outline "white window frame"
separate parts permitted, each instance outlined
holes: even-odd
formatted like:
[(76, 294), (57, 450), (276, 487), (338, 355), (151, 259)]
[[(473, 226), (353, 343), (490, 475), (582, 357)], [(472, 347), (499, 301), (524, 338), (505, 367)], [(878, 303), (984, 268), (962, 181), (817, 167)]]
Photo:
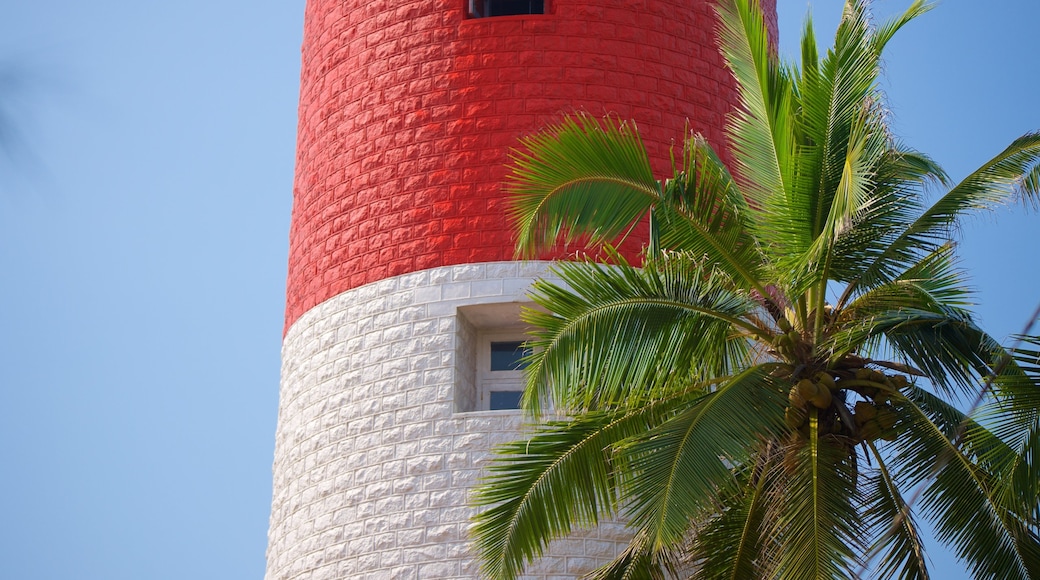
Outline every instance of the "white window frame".
[[(491, 343), (496, 342), (526, 342), (530, 337), (522, 332), (514, 331), (512, 332), (479, 332), (477, 339), (477, 378), (478, 406), (480, 411), (491, 411), (491, 391), (523, 392), (524, 388), (524, 374), (523, 370), (505, 371), (491, 371)], [(494, 409), (498, 411), (505, 411), (517, 409)]]
[(455, 363), (454, 400), (456, 413), (484, 412), (501, 413), (520, 413), (518, 409), (490, 410), (490, 392), (495, 391), (522, 391), (524, 386), (524, 371), (490, 371), (491, 357), (491, 343), (500, 341), (525, 342), (532, 338), (530, 334), (533, 328), (523, 323), (520, 316), (522, 306), (533, 306), (530, 302), (513, 301), (462, 305), (457, 308)]

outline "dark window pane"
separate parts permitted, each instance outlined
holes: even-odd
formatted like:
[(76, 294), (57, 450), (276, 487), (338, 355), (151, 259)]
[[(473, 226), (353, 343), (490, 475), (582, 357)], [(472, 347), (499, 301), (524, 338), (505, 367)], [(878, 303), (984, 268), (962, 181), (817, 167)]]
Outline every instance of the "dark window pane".
[(524, 343), (521, 341), (510, 341), (506, 342), (491, 342), (491, 352), (490, 371), (510, 371), (519, 370), (525, 368), (526, 364), (519, 359), (529, 354), (530, 350), (524, 348)]
[(475, 17), (498, 16), (529, 14), (544, 14), (544, 0), (470, 0), (471, 12), (471, 16)]
[(519, 409), (522, 391), (490, 391), (490, 410)]

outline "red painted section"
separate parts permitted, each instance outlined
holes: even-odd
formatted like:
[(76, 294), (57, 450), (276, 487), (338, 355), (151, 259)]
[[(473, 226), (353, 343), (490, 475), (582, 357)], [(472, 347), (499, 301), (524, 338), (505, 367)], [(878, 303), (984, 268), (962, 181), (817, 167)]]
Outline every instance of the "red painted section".
[[(466, 20), (463, 0), (307, 0), (302, 64), (297, 157), (287, 288), (286, 330), (305, 311), (340, 292), (383, 278), (437, 266), (512, 259), (514, 246), (501, 189), (509, 149), (521, 134), (535, 131), (563, 113), (581, 109), (598, 116), (608, 113), (636, 121), (658, 171), (667, 169), (671, 142), (680, 138), (687, 118), (718, 147), (732, 94), (732, 81), (715, 47), (711, 0), (557, 0), (547, 3), (550, 14)], [(774, 30), (776, 0), (764, 0)]]

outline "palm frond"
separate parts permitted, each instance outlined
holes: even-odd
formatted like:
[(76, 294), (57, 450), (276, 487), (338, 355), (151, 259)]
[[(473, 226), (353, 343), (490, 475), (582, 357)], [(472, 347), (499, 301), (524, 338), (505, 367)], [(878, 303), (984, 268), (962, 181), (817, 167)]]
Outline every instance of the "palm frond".
[(526, 151), (514, 151), (512, 169), (506, 186), (513, 203), (510, 212), (518, 236), (517, 249), (519, 256), (530, 257), (550, 248), (560, 239), (572, 241), (585, 237), (594, 245), (611, 242), (647, 213), (660, 196), (659, 187), (652, 173), (648, 156), (635, 126), (609, 119), (602, 125), (586, 114), (568, 117), (537, 134), (520, 140)]
[(737, 492), (721, 498), (721, 508), (715, 516), (698, 530), (689, 556), (697, 570), (697, 577), (706, 580), (737, 580), (763, 577), (768, 542), (767, 535), (767, 516), (769, 499), (772, 494), (769, 485), (770, 476), (774, 471), (777, 453), (773, 444), (762, 444), (757, 458), (746, 465), (740, 474), (740, 486)]
[[(867, 291), (840, 310), (836, 322), (841, 328), (827, 339), (817, 345), (821, 353), (836, 360), (850, 353), (876, 345), (889, 334), (902, 337), (900, 342), (910, 344), (914, 339), (913, 312), (929, 313), (933, 328), (943, 326), (939, 319), (948, 318), (950, 322), (971, 324), (968, 308), (970, 295), (966, 289), (962, 272), (957, 268), (953, 246), (948, 244), (936, 249), (932, 254), (924, 256), (890, 282)], [(920, 338), (935, 342), (926, 331)], [(923, 347), (915, 350), (921, 350), (921, 356), (926, 356)], [(947, 384), (940, 380), (942, 387)], [(929, 328), (926, 324), (920, 328)]]
[(977, 326), (967, 314), (953, 310), (924, 312), (909, 310), (901, 320), (885, 331), (885, 339), (914, 366), (924, 371), (934, 385), (952, 394), (956, 386), (970, 396), (978, 393), (983, 378), (991, 372), (993, 362), (1001, 351), (1000, 345)]
[(661, 422), (685, 402), (680, 396), (642, 407), (629, 414), (589, 413), (567, 422), (551, 422), (540, 428), (530, 439), (505, 445), (496, 450), (498, 454), (488, 468), (489, 474), (475, 490), (475, 503), (486, 508), (476, 516), (473, 533), (483, 572), (491, 577), (501, 579), (517, 578), (526, 562), (541, 555), (551, 540), (564, 536), (574, 528), (595, 525), (603, 515), (616, 514), (618, 497), (617, 483), (611, 458), (611, 449), (622, 441), (644, 433)]
[(886, 465), (886, 458), (871, 441), (866, 444), (877, 468), (876, 473), (866, 482), (864, 522), (877, 534), (877, 540), (868, 551), (871, 556), (881, 555), (876, 570), (877, 577), (927, 580), (929, 576), (924, 553), (924, 546), (909, 506), (904, 499), (897, 483)]
[(1025, 202), (1035, 208), (1040, 206), (1040, 164), (1036, 164), (1022, 179), (1020, 185), (1021, 190), (1023, 193), (1023, 198)]
[(738, 486), (730, 467), (746, 462), (762, 437), (775, 436), (784, 430), (783, 415), (786, 390), (768, 374), (776, 365), (760, 365), (751, 368), (719, 384), (716, 389), (697, 404), (680, 413), (621, 448), (626, 473), (631, 475), (625, 487), (628, 500), (626, 511), (633, 525), (648, 532), (655, 548), (674, 546), (683, 540), (692, 521), (700, 520), (713, 509), (720, 494), (735, 492)]
[(1005, 368), (994, 381), (994, 389), (998, 397), (1006, 395), (1007, 400), (1001, 403), (1021, 412), (1040, 413), (1040, 336), (1012, 336), (1015, 346), (1006, 352)]
[[(976, 414), (999, 437), (1014, 447), (1024, 447), (1040, 419), (1040, 366), (1037, 358), (1040, 352), (1021, 344), (1013, 349), (995, 352), (991, 373), (986, 378), (987, 396), (982, 399)], [(1016, 337), (1026, 345), (1039, 338), (1033, 337)]]
[(590, 263), (560, 263), (554, 268), (564, 285), (542, 281), (535, 284), (531, 298), (546, 311), (528, 310), (523, 313), (526, 321), (539, 328), (530, 344), (534, 351), (527, 370), (528, 387), (523, 407), (536, 414), (542, 402), (551, 401), (558, 410), (594, 409), (612, 406), (636, 406), (666, 392), (672, 384), (684, 389), (688, 384), (727, 373), (750, 360), (747, 337), (763, 332), (743, 318), (758, 306), (750, 298), (730, 291), (731, 283), (723, 273), (706, 269), (700, 261), (684, 254), (674, 254), (659, 260), (647, 259), (642, 269), (633, 268), (615, 254), (616, 267)]
[(1008, 470), (1007, 475), (998, 481), (996, 493), (1000, 498), (1001, 502), (1017, 513), (1035, 529), (1040, 525), (1040, 425), (1034, 422), (1025, 432), (1021, 446), (1017, 449), (1019, 459), (1012, 470)]
[(872, 47), (877, 54), (881, 54), (885, 46), (900, 29), (912, 20), (935, 8), (936, 4), (923, 0), (915, 0), (902, 14), (881, 24), (876, 26), (873, 32), (871, 42)]
[[(803, 176), (805, 186), (797, 193), (806, 198), (805, 204), (809, 210), (805, 222), (813, 239), (838, 225), (828, 222), (828, 215), (848, 220), (859, 205), (859, 195), (849, 195), (856, 188), (850, 182), (855, 175), (860, 182), (869, 177), (875, 161), (863, 152), (877, 148), (875, 143), (885, 144), (887, 132), (878, 121), (876, 81), (879, 72), (878, 55), (871, 50), (867, 40), (870, 30), (864, 7), (856, 3), (849, 3), (839, 26), (834, 45), (819, 65), (819, 74), (811, 77), (815, 83), (799, 86), (800, 122), (799, 127), (804, 133), (802, 139), (810, 148), (799, 156), (799, 174)], [(835, 195), (840, 201), (834, 210)]]
[(839, 579), (853, 577), (853, 569), (865, 548), (858, 533), (859, 514), (857, 507), (860, 503), (855, 465), (851, 464), (846, 442), (832, 436), (820, 437), (817, 410), (810, 408), (809, 432), (806, 438), (792, 438), (783, 469), (786, 481), (775, 488), (780, 497), (776, 500), (775, 529), (771, 532), (778, 537), (778, 553), (775, 558), (776, 576), (783, 578)]
[(1002, 152), (974, 172), (940, 198), (918, 218), (903, 229), (899, 236), (865, 268), (858, 278), (850, 283), (850, 291), (856, 291), (860, 285), (872, 286), (882, 280), (886, 270), (903, 269), (902, 263), (908, 257), (930, 252), (936, 247), (947, 242), (952, 236), (952, 230), (960, 219), (970, 212), (990, 209), (1007, 201), (1016, 194), (1035, 203), (1040, 196), (1040, 190), (1029, 176), (1036, 172), (1040, 159), (1040, 133), (1029, 133), (1017, 139)]
[[(869, 265), (886, 252), (908, 223), (912, 222), (923, 210), (921, 198), (923, 189), (930, 184), (940, 185), (946, 182), (946, 176), (941, 167), (925, 155), (893, 144), (881, 157), (874, 169), (873, 191), (846, 229), (842, 231), (835, 241), (831, 256), (830, 276), (834, 281), (845, 282), (858, 279)], [(891, 281), (904, 269), (922, 257), (917, 248), (910, 247), (882, 271), (881, 281)], [(837, 307), (842, 308), (860, 289), (851, 285), (848, 292), (837, 301)]]
[(792, 168), (789, 158), (793, 152), (793, 128), (790, 123), (793, 93), (790, 79), (786, 70), (779, 67), (774, 55), (758, 1), (723, 0), (718, 3), (719, 25), (719, 37), (723, 54), (737, 82), (740, 104), (737, 111), (730, 117), (728, 132), (744, 194), (753, 205), (762, 206), (775, 195), (783, 195), (789, 187)]
[(841, 321), (867, 320), (879, 313), (906, 307), (934, 310), (946, 308), (966, 313), (972, 295), (967, 288), (963, 272), (958, 268), (954, 246), (950, 243), (938, 247), (930, 254), (921, 256), (918, 261), (887, 284), (875, 287), (861, 295), (842, 310)]
[(936, 387), (951, 395), (958, 389), (970, 396), (976, 394), (982, 379), (992, 372), (994, 363), (1004, 350), (996, 341), (977, 326), (962, 302), (965, 295), (958, 283), (959, 276), (953, 269), (949, 254), (940, 247), (937, 252), (926, 258), (905, 273), (907, 278), (866, 293), (846, 308), (842, 315), (850, 317), (848, 323), (820, 347), (835, 360), (860, 348), (878, 347), (882, 341), (910, 364), (924, 372)]
[(630, 543), (614, 560), (584, 576), (582, 580), (666, 580), (671, 577), (675, 577), (676, 566), (667, 552), (654, 551), (646, 533), (639, 531)]
[(801, 245), (791, 245), (776, 237), (769, 245), (781, 270), (794, 272), (793, 278), (802, 287), (819, 282), (819, 277), (827, 277), (830, 249), (837, 234), (849, 227), (872, 188), (874, 167), (887, 148), (887, 132), (881, 120), (875, 85), (878, 72), (878, 56), (871, 49), (867, 41), (870, 29), (863, 7), (854, 2), (847, 7), (836, 37), (835, 46), (820, 62), (803, 63), (809, 70), (801, 75), (797, 91), (797, 118), (798, 154), (792, 157), (796, 165), (794, 182), (784, 198), (774, 198), (774, 205), (766, 206), (760, 218), (763, 230), (770, 231), (783, 227), (798, 227), (804, 230)]
[(704, 256), (728, 274), (743, 287), (764, 291), (761, 268), (762, 260), (755, 241), (744, 225), (750, 209), (728, 170), (708, 143), (699, 135), (691, 135), (685, 141), (681, 167), (676, 168), (673, 178), (666, 184), (664, 198), (654, 211), (661, 225), (661, 243), (663, 248), (685, 252), (697, 256)]
[[(905, 436), (897, 439), (897, 461), (910, 486), (927, 481), (922, 508), (924, 514), (933, 521), (939, 540), (952, 546), (977, 578), (1035, 578), (1040, 571), (1040, 537), (1011, 510), (1016, 506), (1004, 504), (999, 495), (993, 493), (995, 485), (994, 473), (1000, 473), (999, 465), (994, 465), (1007, 451), (979, 425), (965, 420), (959, 412), (922, 389), (909, 389), (905, 409), (910, 419), (904, 423)], [(951, 440), (964, 424), (962, 443), (968, 449), (974, 449), (975, 461)], [(986, 469), (987, 462), (998, 469)]]
[[(869, 119), (863, 118), (851, 126), (847, 138), (848, 145), (840, 175), (832, 193), (829, 191), (817, 196), (817, 211), (826, 211), (826, 215), (817, 218), (819, 231), (814, 231), (815, 238), (804, 254), (789, 262), (795, 271), (803, 270), (796, 275), (800, 287), (824, 283), (833, 278), (832, 270), (835, 262), (840, 260), (833, 251), (838, 239), (860, 219), (864, 208), (874, 201), (872, 197), (877, 191), (875, 180), (877, 168), (886, 153), (885, 133), (868, 128)], [(812, 306), (817, 309), (822, 308), (825, 293), (818, 292), (818, 303)]]
[(997, 491), (1009, 504), (1018, 505), (1017, 511), (1030, 520), (1034, 526), (1040, 525), (1040, 336), (1019, 336), (1014, 338), (1017, 346), (1006, 354), (1007, 360), (998, 376), (993, 378), (992, 399), (979, 409), (978, 416), (992, 431), (992, 433), (1017, 451), (1013, 469), (1006, 470), (998, 482)]

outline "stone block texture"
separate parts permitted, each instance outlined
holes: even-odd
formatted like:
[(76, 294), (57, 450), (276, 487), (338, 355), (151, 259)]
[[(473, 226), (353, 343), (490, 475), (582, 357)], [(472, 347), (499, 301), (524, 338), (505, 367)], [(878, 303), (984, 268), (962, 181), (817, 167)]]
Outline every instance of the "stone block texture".
[[(733, 82), (716, 48), (714, 0), (545, 0), (546, 14), (467, 19), (467, 0), (306, 0), (298, 139), (289, 257), (281, 397), (274, 464), (274, 491), (268, 547), (267, 580), (476, 578), (477, 570), (466, 539), (472, 509), (466, 498), (496, 443), (518, 438), (523, 427), (517, 411), (479, 411), (474, 353), (488, 312), (472, 305), (519, 302), (535, 277), (545, 273), (545, 262), (513, 262), (513, 242), (502, 185), (510, 152), (520, 138), (573, 111), (636, 121), (656, 172), (667, 174), (672, 144), (680, 142), (687, 124), (722, 150), (724, 122), (734, 100)], [(610, 559), (627, 540), (623, 527), (615, 524), (560, 542), (529, 572), (542, 580), (572, 578)], [(632, 260), (647, 237), (645, 226), (630, 236), (621, 250)], [(775, 0), (761, 0), (775, 35)], [(563, 257), (580, 247), (564, 247), (542, 258)]]
[[(472, 405), (472, 351), (477, 334), (458, 309), (470, 305), (522, 301), (534, 277), (545, 272), (546, 263), (500, 262), (442, 267), (391, 277), (344, 292), (312, 308), (292, 326), (284, 341), (282, 379), (274, 467), (274, 492), (269, 535), (267, 580), (402, 579), (478, 578), (478, 571), (467, 540), (470, 517), (475, 513), (467, 498), (495, 444), (519, 438), (522, 418), (518, 411), (458, 412)], [(622, 525), (606, 525), (597, 530), (558, 542), (530, 571), (532, 579), (573, 578), (610, 560), (629, 538)]]
[[(682, 138), (687, 121), (718, 147), (723, 145), (722, 129), (733, 99), (733, 82), (716, 48), (712, 0), (546, 0), (546, 14), (467, 19), (464, 0), (307, 0), (305, 19), (297, 157), (289, 260), (286, 330), (306, 311), (341, 292), (393, 276), (440, 266), (510, 259), (514, 251), (501, 188), (509, 153), (520, 135), (533, 132), (564, 113), (583, 110), (595, 116), (609, 114), (636, 121), (657, 171), (669, 168), (669, 148)], [(762, 0), (767, 14), (775, 31), (775, 0)], [(629, 255), (634, 255), (645, 235), (630, 237)]]

